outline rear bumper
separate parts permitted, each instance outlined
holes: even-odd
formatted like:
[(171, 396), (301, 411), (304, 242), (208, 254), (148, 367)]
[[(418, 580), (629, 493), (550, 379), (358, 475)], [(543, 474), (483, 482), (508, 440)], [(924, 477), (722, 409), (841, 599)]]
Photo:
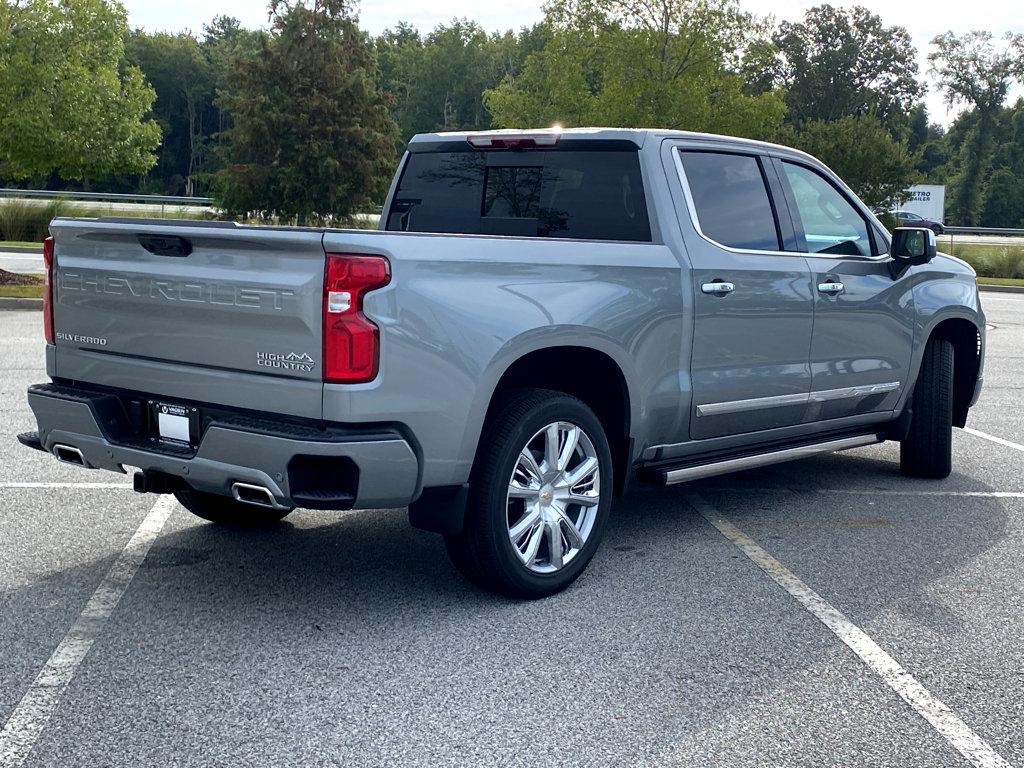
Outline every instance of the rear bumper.
[[(409, 504), (419, 494), (420, 472), (418, 459), (409, 442), (394, 428), (314, 427), (250, 415), (220, 416), (207, 425), (196, 449), (153, 440), (133, 431), (122, 400), (112, 394), (56, 385), (30, 386), (27, 397), (38, 424), (37, 447), (51, 453), (59, 446), (64, 457), (76, 456), (66, 448), (78, 450), (84, 467), (124, 472), (126, 465), (176, 478), (197, 490), (230, 496), (235, 483), (267, 488), (279, 506), (332, 509), (401, 507)], [(23, 436), (21, 442), (32, 445), (31, 436)]]

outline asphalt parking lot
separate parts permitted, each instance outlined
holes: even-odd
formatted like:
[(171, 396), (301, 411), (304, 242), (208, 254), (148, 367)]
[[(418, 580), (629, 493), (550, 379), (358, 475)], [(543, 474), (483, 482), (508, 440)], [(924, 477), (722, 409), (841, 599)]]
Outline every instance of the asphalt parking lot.
[[(645, 490), (617, 503), (602, 549), (584, 576), (564, 594), (543, 601), (517, 604), (468, 587), (449, 565), (439, 538), (410, 529), (403, 510), (329, 514), (299, 511), (271, 530), (238, 532), (207, 524), (174, 505), (131, 492), (125, 477), (73, 468), (16, 445), (15, 433), (35, 428), (23, 394), (29, 383), (44, 381), (40, 313), (0, 311), (0, 726), (0, 765), (519, 764), (533, 765), (909, 765), (1024, 764), (1024, 295), (984, 294), (990, 329), (985, 392), (965, 431), (956, 433), (954, 475), (942, 482), (907, 480), (898, 474), (898, 447), (888, 444), (663, 490)], [(827, 628), (828, 609), (840, 612), (847, 626)], [(878, 672), (888, 658), (898, 666), (888, 680)]]

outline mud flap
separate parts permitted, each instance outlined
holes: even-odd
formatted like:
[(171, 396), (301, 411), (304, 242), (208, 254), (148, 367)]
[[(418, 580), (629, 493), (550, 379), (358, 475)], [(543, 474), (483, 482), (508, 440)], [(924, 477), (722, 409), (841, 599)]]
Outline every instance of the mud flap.
[(468, 495), (468, 484), (457, 486), (447, 486), (424, 489), (420, 497), (409, 506), (409, 519), (412, 526), (419, 529), (446, 535), (459, 534), (463, 528)]

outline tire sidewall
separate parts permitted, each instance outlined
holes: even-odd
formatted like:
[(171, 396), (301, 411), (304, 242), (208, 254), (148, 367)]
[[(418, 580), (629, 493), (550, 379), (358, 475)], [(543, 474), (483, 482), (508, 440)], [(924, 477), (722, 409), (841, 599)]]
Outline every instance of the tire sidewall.
[[(499, 451), (490, 467), (483, 469), (487, 476), (475, 478), (478, 495), (474, 494), (485, 523), (486, 544), (494, 563), (504, 576), (503, 582), (513, 587), (513, 591), (526, 597), (541, 597), (563, 589), (580, 575), (596, 552), (609, 517), (613, 493), (612, 459), (606, 435), (598, 419), (589, 408), (575, 398), (553, 394), (551, 398), (521, 420)], [(521, 562), (508, 535), (506, 506), (508, 485), (520, 452), (537, 432), (547, 425), (557, 421), (571, 422), (584, 430), (592, 441), (599, 460), (601, 488), (597, 516), (584, 548), (562, 569), (549, 575), (532, 572)]]
[(955, 357), (955, 352), (950, 341), (941, 339), (930, 339), (925, 349), (910, 405), (912, 412), (909, 429), (900, 446), (900, 463), (902, 472), (912, 477), (939, 479), (947, 477), (952, 470), (952, 417)]

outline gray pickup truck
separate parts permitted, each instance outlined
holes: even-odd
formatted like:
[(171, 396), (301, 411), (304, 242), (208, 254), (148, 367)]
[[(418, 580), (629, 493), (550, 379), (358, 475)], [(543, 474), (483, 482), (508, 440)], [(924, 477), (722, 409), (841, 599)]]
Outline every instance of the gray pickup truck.
[(908, 475), (942, 478), (951, 472), (951, 427), (963, 425), (981, 390), (985, 325), (973, 271), (967, 264), (936, 252), (933, 232), (899, 228), (891, 235), (832, 171), (808, 155), (784, 147), (727, 137), (652, 130), (591, 130), (426, 134), (413, 138), (390, 190), (378, 231), (242, 226), (227, 222), (57, 218), (47, 244), (46, 361), (50, 381), (27, 392), (39, 431), (18, 436), (23, 443), (81, 467), (134, 472), (137, 491), (174, 494), (184, 507), (210, 521), (242, 525), (277, 521), (294, 509), (408, 508), (412, 525), (442, 535), (459, 571), (485, 588), (520, 597), (546, 596), (571, 584), (595, 554), (615, 496), (637, 483), (670, 484), (890, 440), (901, 442), (901, 467)]

